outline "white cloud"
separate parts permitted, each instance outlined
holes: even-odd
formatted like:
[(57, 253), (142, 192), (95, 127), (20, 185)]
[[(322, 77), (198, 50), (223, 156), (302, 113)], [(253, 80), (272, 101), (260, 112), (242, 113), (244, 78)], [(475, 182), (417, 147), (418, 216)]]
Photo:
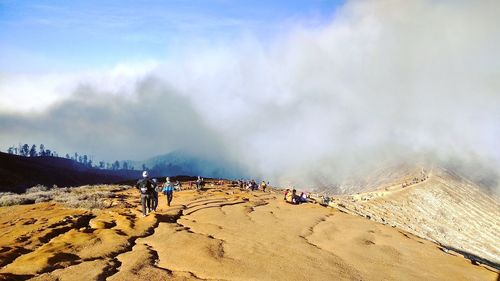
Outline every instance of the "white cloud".
[(75, 73), (19, 74), (1, 74), (0, 79), (0, 112), (10, 112), (14, 113), (31, 112), (42, 112), (55, 103), (68, 98), (80, 87), (84, 85), (90, 87), (96, 88), (103, 93), (125, 95), (129, 96), (134, 94), (137, 83), (144, 79), (157, 67), (157, 63), (153, 61), (146, 61), (148, 62), (120, 64), (108, 70), (87, 71)]
[[(141, 66), (121, 66), (109, 72), (69, 76), (61, 75), (58, 84), (49, 78), (29, 79), (20, 82), (7, 76), (0, 86), (0, 96), (9, 95), (18, 101), (5, 102), (3, 98), (0, 110), (31, 107), (16, 107), (19, 101), (29, 104), (36, 89), (47, 97), (45, 106), (55, 101), (80, 102), (79, 95), (95, 98), (93, 104), (81, 103), (93, 110), (98, 102), (109, 105), (113, 113), (102, 128), (92, 126), (94, 120), (76, 115), (81, 128), (88, 134), (115, 134), (120, 127), (119, 149), (109, 153), (107, 146), (115, 147), (113, 140), (96, 143), (92, 148), (109, 157), (146, 157), (181, 147), (187, 140), (189, 149), (209, 151), (212, 157), (219, 155), (242, 164), (254, 175), (271, 178), (282, 183), (341, 183), (346, 176), (376, 168), (383, 161), (406, 160), (417, 155), (430, 155), (437, 159), (472, 163), (481, 162), (491, 169), (500, 171), (500, 79), (500, 32), (499, 3), (494, 1), (351, 1), (337, 12), (331, 23), (321, 27), (298, 27), (290, 33), (265, 44), (249, 36), (230, 44), (190, 46), (176, 58), (160, 64), (152, 63)], [(80, 135), (67, 134), (65, 141), (78, 147)], [(155, 133), (138, 135), (146, 119)], [(181, 111), (175, 111), (176, 102), (182, 101)], [(50, 110), (44, 116), (51, 122), (53, 117)], [(148, 119), (141, 115), (141, 109), (148, 111)], [(23, 92), (19, 97), (13, 92)], [(138, 147), (137, 142), (147, 144)], [(128, 107), (140, 108), (131, 111)]]

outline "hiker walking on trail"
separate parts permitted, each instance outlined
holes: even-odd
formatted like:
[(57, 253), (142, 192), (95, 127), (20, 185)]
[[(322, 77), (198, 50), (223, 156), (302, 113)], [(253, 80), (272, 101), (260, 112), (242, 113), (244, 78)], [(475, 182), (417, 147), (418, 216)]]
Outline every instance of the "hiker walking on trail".
[(262, 181), (261, 186), (263, 192), (265, 192), (267, 187), (267, 185), (265, 181)]
[(153, 187), (151, 199), (152, 211), (155, 212), (158, 206), (159, 197), (158, 196), (158, 192), (162, 192), (160, 191), (162, 190), (158, 183), (156, 178), (155, 178), (151, 181), (153, 181)]
[(154, 185), (152, 180), (150, 179), (147, 171), (144, 171), (142, 175), (143, 175), (143, 178), (138, 180), (137, 185), (136, 183), (136, 188), (139, 189), (141, 196), (141, 201), (143, 216), (145, 217), (151, 210), (151, 199), (153, 191), (153, 187)]
[(196, 182), (196, 186), (197, 190), (201, 190), (201, 189), (203, 185), (203, 180), (199, 175), (198, 178)]
[(254, 191), (258, 189), (258, 186), (255, 180), (251, 180), (250, 183), (250, 187), (251, 191)]
[(163, 193), (166, 195), (167, 199), (167, 204), (169, 207), (173, 198), (173, 193), (174, 187), (172, 183), (170, 181), (169, 177), (167, 177), (166, 180), (163, 190)]
[(178, 191), (182, 191), (182, 183), (178, 180), (177, 180), (174, 186), (174, 190)]

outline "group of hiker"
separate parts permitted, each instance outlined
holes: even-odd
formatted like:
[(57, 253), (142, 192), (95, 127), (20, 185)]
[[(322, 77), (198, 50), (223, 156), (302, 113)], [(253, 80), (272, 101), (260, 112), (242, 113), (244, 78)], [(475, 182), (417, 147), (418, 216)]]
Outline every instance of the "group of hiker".
[[(199, 191), (205, 186), (205, 181), (203, 177), (202, 179), (199, 175), (198, 178), (195, 182), (194, 181), (196, 188), (196, 190)], [(191, 181), (191, 187), (193, 183)]]
[[(168, 206), (170, 206), (173, 198), (173, 194), (174, 190), (180, 190), (183, 188), (178, 180), (175, 184), (171, 182), (169, 177), (166, 178), (164, 184), (159, 183), (156, 178), (150, 178), (148, 172), (144, 170), (142, 179), (139, 179), (135, 186), (140, 192), (143, 217), (149, 214), (147, 213), (156, 212), (158, 205), (158, 195), (161, 191), (166, 197)], [(297, 193), (296, 189), (291, 189), (287, 188), (284, 192), (284, 199), (287, 203), (294, 204), (298, 204), (305, 203), (310, 201), (310, 194), (306, 192)], [(242, 190), (249, 190), (254, 191), (259, 189), (265, 192), (269, 184), (263, 181), (259, 184), (254, 180), (246, 180), (240, 179), (233, 183)], [(205, 184), (204, 179), (198, 176), (197, 180), (189, 183), (192, 187), (195, 184), (197, 192), (201, 190)]]
[[(170, 206), (173, 199), (173, 194), (174, 190), (182, 190), (182, 185), (178, 180), (176, 183), (172, 183), (169, 177), (166, 177), (164, 184), (160, 184), (156, 178), (150, 178), (148, 172), (144, 171), (142, 175), (143, 177), (137, 181), (135, 186), (139, 191), (141, 196), (141, 200), (142, 210), (143, 216), (147, 216), (150, 212), (156, 212), (157, 206), (158, 208), (159, 192), (163, 193), (166, 197), (167, 201), (167, 205)], [(196, 190), (200, 191), (205, 184), (204, 179), (198, 176), (198, 179), (194, 182), (196, 185)]]
[(284, 193), (284, 200), (288, 203), (293, 204), (297, 204), (309, 202), (310, 194), (303, 192), (302, 191), (300, 195), (298, 195), (296, 189), (293, 189), (291, 190), (287, 188)]
[[(136, 187), (139, 191), (141, 196), (141, 200), (142, 210), (143, 216), (147, 216), (148, 213), (155, 212), (158, 206), (159, 196), (158, 197), (160, 191), (166, 196), (167, 200), (167, 205), (170, 206), (173, 198), (174, 185), (167, 176), (165, 183), (163, 185), (159, 184), (156, 178), (151, 179), (147, 171), (144, 171), (142, 175), (144, 177), (138, 180)], [(180, 187), (180, 183), (178, 186)]]
[(241, 179), (236, 181), (236, 183), (239, 188), (243, 190), (245, 189), (253, 191), (261, 189), (261, 190), (265, 192), (267, 187), (269, 183), (267, 183), (264, 181), (261, 182), (259, 186), (255, 180), (245, 180)]

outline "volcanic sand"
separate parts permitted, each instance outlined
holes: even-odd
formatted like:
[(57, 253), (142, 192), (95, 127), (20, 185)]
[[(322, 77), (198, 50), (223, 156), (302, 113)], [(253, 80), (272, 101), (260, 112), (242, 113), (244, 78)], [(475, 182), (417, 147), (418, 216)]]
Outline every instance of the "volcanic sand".
[(472, 264), (461, 256), (450, 255), (440, 250), (437, 245), (395, 228), (315, 204), (290, 205), (282, 201), (280, 193), (249, 192), (216, 185), (201, 192), (189, 190), (175, 193), (172, 207), (167, 207), (164, 196), (160, 196), (160, 208), (143, 219), (140, 212), (138, 191), (132, 189), (118, 192), (111, 209), (89, 211), (70, 209), (54, 203), (44, 203), (0, 208), (0, 223), (2, 234), (0, 241), (0, 280), (20, 279), (47, 280), (256, 280), (497, 280), (499, 272)]
[(491, 263), (500, 264), (500, 198), (493, 193), (488, 192), (483, 188), (464, 178), (443, 169), (434, 169), (425, 179), (402, 188), (401, 183), (374, 191), (345, 196), (335, 196), (331, 206), (369, 218), (375, 221), (394, 226), (431, 241), (435, 241), (457, 251), (461, 251), (469, 255), (475, 255), (474, 259), (487, 259)]

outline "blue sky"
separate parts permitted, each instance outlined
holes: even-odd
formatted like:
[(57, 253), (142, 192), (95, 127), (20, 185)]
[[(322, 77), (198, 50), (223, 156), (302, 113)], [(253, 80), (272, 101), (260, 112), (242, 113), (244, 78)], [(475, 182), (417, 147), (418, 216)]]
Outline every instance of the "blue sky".
[(281, 1), (228, 1), (224, 0), (200, 1), (175, 0), (171, 1), (22, 1), (0, 0), (0, 71), (6, 73), (82, 70), (105, 67), (125, 61), (161, 60), (168, 57), (187, 44), (194, 44), (198, 41), (230, 42), (234, 38), (244, 35), (254, 36), (265, 42), (296, 24), (319, 25), (330, 20), (336, 9), (344, 1), (336, 0)]

